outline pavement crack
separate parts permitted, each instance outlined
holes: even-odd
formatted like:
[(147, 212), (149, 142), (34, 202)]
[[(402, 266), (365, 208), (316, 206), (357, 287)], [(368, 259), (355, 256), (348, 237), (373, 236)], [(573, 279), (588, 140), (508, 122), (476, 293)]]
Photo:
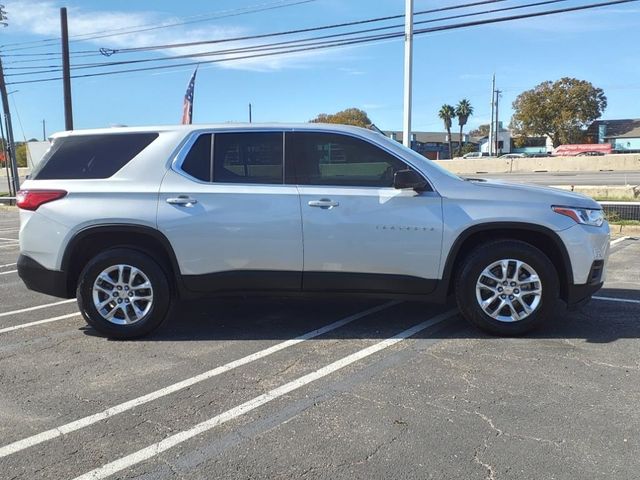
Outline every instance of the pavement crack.
[(491, 428), (493, 430), (496, 432), (496, 436), (502, 436), (504, 432), (496, 426), (491, 418), (478, 411), (474, 411), (473, 413), (483, 419)]
[[(496, 475), (495, 468), (491, 465), (483, 461), (480, 457), (480, 452), (477, 448), (474, 453), (474, 459), (475, 463), (479, 464), (487, 470), (487, 475), (486, 473), (485, 479), (490, 480), (496, 480)], [(483, 453), (488, 449), (488, 445), (485, 439), (484, 444)]]

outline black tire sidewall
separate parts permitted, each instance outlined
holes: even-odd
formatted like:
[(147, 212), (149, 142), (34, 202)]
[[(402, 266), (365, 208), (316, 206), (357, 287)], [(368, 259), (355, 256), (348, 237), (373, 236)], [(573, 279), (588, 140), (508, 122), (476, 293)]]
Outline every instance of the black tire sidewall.
[[(458, 305), (465, 318), (475, 325), (483, 330), (493, 334), (507, 336), (520, 335), (535, 329), (554, 315), (558, 303), (559, 291), (559, 284), (557, 271), (547, 256), (537, 248), (524, 242), (512, 240), (505, 240), (486, 244), (473, 251), (465, 261), (457, 276), (456, 283), (456, 297)], [(507, 258), (520, 260), (531, 266), (537, 273), (540, 278), (542, 286), (542, 295), (541, 302), (536, 311), (523, 320), (512, 322), (502, 322), (491, 317), (484, 312), (478, 303), (476, 297), (476, 283), (481, 273), (487, 266), (496, 261)]]
[[(100, 332), (111, 338), (126, 339), (144, 336), (159, 327), (166, 318), (171, 302), (171, 297), (167, 274), (152, 258), (145, 254), (136, 250), (124, 248), (114, 248), (101, 253), (88, 262), (80, 275), (76, 292), (79, 308), (87, 323)], [(95, 308), (92, 296), (93, 285), (96, 278), (104, 269), (117, 264), (125, 264), (133, 266), (139, 269), (148, 277), (153, 289), (153, 302), (150, 311), (141, 320), (129, 325), (118, 325), (110, 322), (102, 317)]]

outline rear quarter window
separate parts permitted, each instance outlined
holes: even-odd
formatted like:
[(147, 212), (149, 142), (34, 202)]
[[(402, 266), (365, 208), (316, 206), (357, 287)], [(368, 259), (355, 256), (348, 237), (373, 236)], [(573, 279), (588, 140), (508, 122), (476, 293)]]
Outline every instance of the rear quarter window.
[(157, 138), (159, 133), (150, 132), (145, 133), (108, 134), (98, 135), (81, 135), (66, 137), (62, 137), (55, 139), (50, 149), (33, 172), (31, 178), (38, 180), (63, 179), (98, 179), (110, 177), (123, 167)]

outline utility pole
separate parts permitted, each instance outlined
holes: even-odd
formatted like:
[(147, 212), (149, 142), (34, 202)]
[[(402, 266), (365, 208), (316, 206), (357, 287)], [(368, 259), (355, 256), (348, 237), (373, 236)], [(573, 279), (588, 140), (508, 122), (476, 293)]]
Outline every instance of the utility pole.
[(412, 57), (413, 35), (413, 0), (405, 0), (405, 39), (404, 62), (404, 110), (403, 133), (403, 144), (410, 148), (411, 146), (411, 119), (412, 97)]
[(4, 157), (4, 164), (6, 173), (8, 188), (9, 196), (13, 196), (13, 190), (12, 177), (10, 169), (10, 158), (9, 153), (7, 148), (7, 144), (4, 127), (4, 123), (0, 118), (0, 132), (2, 139), (2, 153)]
[(60, 10), (61, 35), (63, 78), (64, 100), (65, 130), (73, 130), (73, 118), (72, 105), (71, 88), (70, 71), (69, 48), (68, 34), (67, 15), (67, 9), (63, 6)]
[(12, 189), (11, 193), (15, 195), (19, 189), (19, 179), (17, 167), (17, 160), (15, 152), (13, 130), (6, 86), (2, 61), (0, 57), (0, 95), (3, 105), (3, 112), (7, 130), (7, 137), (6, 146), (8, 153), (11, 171), (12, 181)]
[(499, 148), (499, 134), (500, 130), (499, 121), (499, 97), (502, 92), (499, 90), (495, 90), (495, 151), (497, 156), (500, 153)]
[(489, 126), (488, 146), (488, 150), (489, 156), (493, 156), (494, 132), (494, 110), (495, 104), (494, 100), (495, 88), (495, 72), (492, 79), (491, 98), (491, 120)]
[(46, 121), (44, 118), (42, 121), (42, 129), (43, 141), (46, 141)]
[(249, 123), (252, 123), (252, 105), (250, 102), (248, 105), (249, 119)]

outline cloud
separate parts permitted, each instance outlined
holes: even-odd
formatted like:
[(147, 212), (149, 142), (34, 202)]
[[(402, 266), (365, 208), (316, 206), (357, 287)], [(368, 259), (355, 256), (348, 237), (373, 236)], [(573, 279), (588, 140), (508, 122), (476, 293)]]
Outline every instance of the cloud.
[[(91, 45), (96, 47), (96, 52), (101, 47), (114, 49), (182, 43), (221, 39), (250, 35), (248, 29), (232, 25), (197, 27), (190, 25), (110, 36), (103, 38), (82, 38), (88, 34), (115, 30), (121, 32), (139, 27), (144, 28), (150, 24), (163, 25), (178, 23), (183, 19), (151, 11), (120, 11), (90, 10), (83, 7), (70, 7), (68, 10), (70, 39), (72, 43), (72, 51), (80, 45)], [(6, 9), (9, 13), (11, 31), (37, 36), (56, 37), (60, 35), (59, 10), (57, 4), (52, 1), (24, 0), (6, 2)], [(200, 57), (202, 61), (222, 59), (228, 60), (214, 65), (226, 68), (259, 71), (279, 70), (286, 67), (304, 68), (306, 59), (328, 55), (327, 52), (310, 51), (292, 53), (275, 56), (266, 56), (227, 61), (236, 58), (253, 54), (251, 53), (231, 53)], [(219, 44), (169, 48), (159, 51), (158, 54), (167, 56), (200, 54), (216, 50), (236, 49), (270, 42), (266, 39), (253, 42), (241, 41)], [(126, 59), (115, 54), (109, 59), (113, 61)], [(177, 61), (180, 63), (199, 60), (186, 58)]]
[(460, 75), (459, 74), (459, 79), (464, 80), (478, 80), (491, 79), (492, 75), (493, 74), (487, 73), (464, 73)]

